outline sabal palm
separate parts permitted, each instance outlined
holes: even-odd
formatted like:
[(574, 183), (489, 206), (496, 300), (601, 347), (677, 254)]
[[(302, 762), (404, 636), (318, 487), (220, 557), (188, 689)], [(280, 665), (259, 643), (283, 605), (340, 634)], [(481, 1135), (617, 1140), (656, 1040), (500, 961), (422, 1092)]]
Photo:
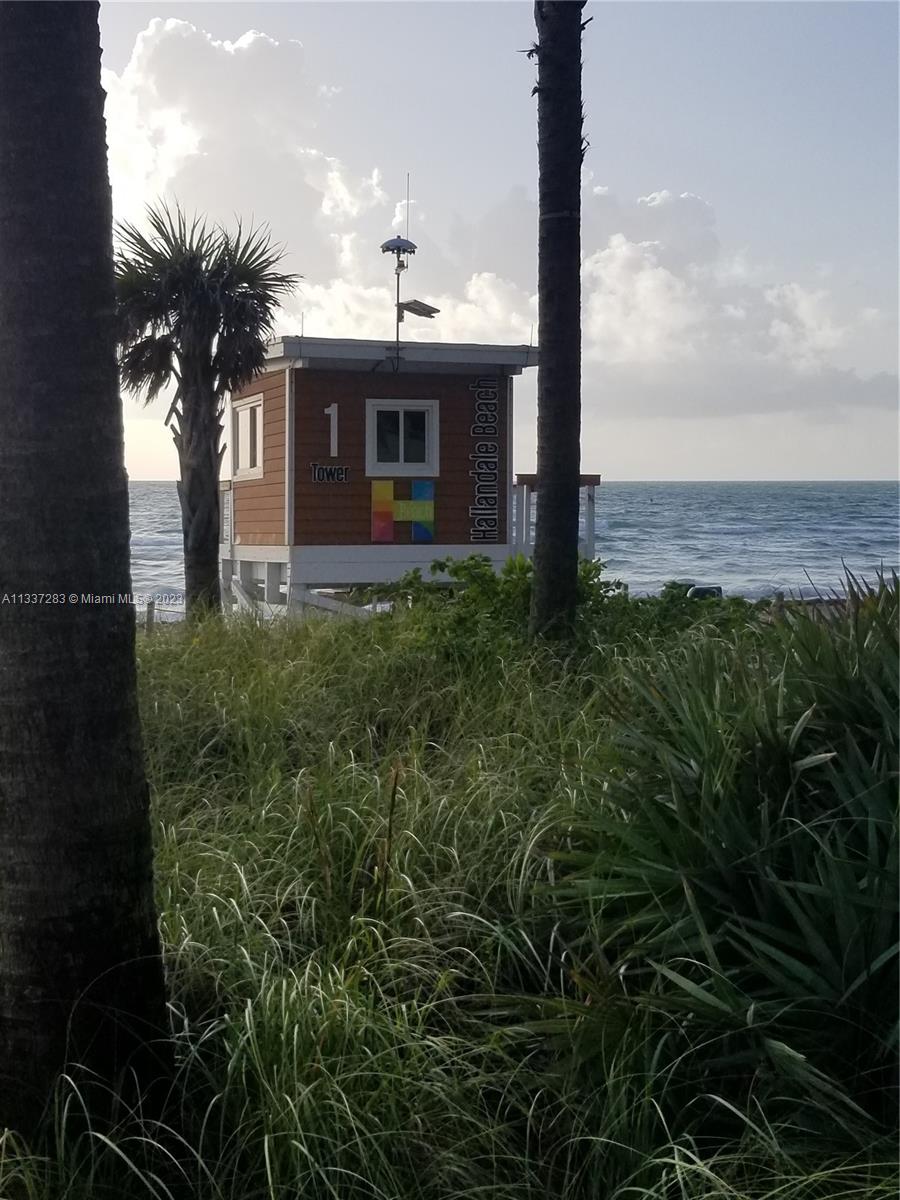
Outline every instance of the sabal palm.
[(11, 594), (0, 599), (0, 1085), (0, 1124), (27, 1136), (39, 1125), (58, 1075), (68, 1062), (86, 1065), (96, 1082), (130, 1081), (140, 1087), (142, 1112), (165, 1042), (150, 1043), (168, 1027), (153, 886), (152, 835), (137, 706), (133, 610), (129, 602), (94, 603), (130, 594), (128, 507), (113, 315), (112, 219), (101, 81), (97, 3), (0, 4), (0, 498), (0, 591), (53, 602), (17, 604)]
[(124, 386), (150, 402), (174, 379), (176, 391), (165, 421), (171, 424), (180, 464), (179, 499), (182, 506), (187, 613), (220, 608), (219, 571), (219, 471), (225, 448), (222, 443), (224, 405), (227, 394), (246, 385), (264, 367), (266, 346), (280, 298), (293, 288), (297, 277), (276, 270), (282, 254), (263, 227), (232, 233), (196, 217), (189, 221), (180, 207), (161, 204), (147, 209), (148, 233), (125, 221), (117, 225), (116, 281), (119, 324), (120, 369)]
[(581, 76), (581, 15), (585, 0), (536, 0), (534, 14), (539, 40), (530, 53), (538, 59), (538, 154), (539, 176), (538, 295), (540, 354), (537, 382), (538, 424), (537, 468), (538, 482), (531, 620), (533, 634), (560, 634), (572, 626), (577, 598), (581, 401), (581, 296), (580, 292), (581, 168), (584, 151)]

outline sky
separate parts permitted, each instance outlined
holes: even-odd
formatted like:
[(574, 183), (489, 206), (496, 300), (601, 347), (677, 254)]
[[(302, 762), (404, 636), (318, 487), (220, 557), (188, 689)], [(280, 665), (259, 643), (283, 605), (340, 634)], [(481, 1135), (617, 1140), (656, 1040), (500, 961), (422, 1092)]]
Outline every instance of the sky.
[[(583, 39), (585, 132), (582, 208), (582, 469), (609, 479), (883, 479), (897, 477), (898, 5), (877, 0), (737, 2), (722, 0), (589, 0)], [(435, 321), (407, 319), (404, 339), (538, 344), (536, 282), (537, 178), (535, 68), (523, 52), (535, 39), (531, 0), (438, 0), (172, 4), (141, 0), (100, 4), (111, 184), (116, 218), (142, 223), (145, 205), (162, 196), (225, 224), (263, 221), (286, 250), (285, 266), (304, 278), (279, 317), (278, 332), (322, 336), (391, 338), (393, 330), (393, 260), (379, 252), (381, 241), (406, 228), (406, 185), (410, 174), (409, 230), (419, 249), (404, 279), (404, 293), (441, 308)], [(148, 408), (126, 398), (126, 461), (132, 479), (175, 479), (178, 470), (162, 402)], [(535, 469), (536, 371), (516, 380), (515, 469)]]

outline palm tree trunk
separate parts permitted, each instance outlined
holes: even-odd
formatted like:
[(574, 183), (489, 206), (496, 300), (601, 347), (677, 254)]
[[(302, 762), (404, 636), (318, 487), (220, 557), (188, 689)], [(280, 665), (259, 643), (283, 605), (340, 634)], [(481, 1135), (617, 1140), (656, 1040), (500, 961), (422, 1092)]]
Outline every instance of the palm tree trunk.
[(189, 618), (221, 610), (219, 551), (219, 506), (220, 428), (216, 401), (211, 388), (200, 384), (187, 386), (183, 393), (179, 432), (174, 435), (180, 463), (179, 499), (181, 504), (185, 573), (186, 609)]
[(157, 1069), (148, 1043), (166, 1030), (164, 980), (153, 895), (151, 831), (137, 705), (129, 551), (128, 500), (115, 343), (110, 191), (107, 171), (97, 3), (0, 3), (0, 502), (0, 1127), (33, 1128), (66, 1061), (80, 1061), (111, 1082), (128, 1062), (144, 1080)]
[(562, 633), (574, 619), (577, 594), (580, 451), (580, 201), (582, 149), (581, 54), (581, 4), (565, 0), (536, 0), (539, 193), (538, 292), (539, 322), (537, 504), (531, 620), (532, 634)]

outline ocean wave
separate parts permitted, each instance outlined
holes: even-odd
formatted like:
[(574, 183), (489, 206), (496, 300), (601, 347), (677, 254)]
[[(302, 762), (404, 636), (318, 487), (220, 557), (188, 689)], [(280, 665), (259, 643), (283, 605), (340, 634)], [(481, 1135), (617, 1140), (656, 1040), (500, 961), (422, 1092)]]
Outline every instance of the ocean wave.
[[(900, 535), (896, 483), (844, 484), (604, 483), (597, 493), (597, 557), (608, 562), (606, 576), (624, 579), (634, 594), (658, 592), (666, 580), (694, 575), (751, 598), (802, 588), (812, 595), (807, 573), (821, 591), (838, 585), (848, 569), (873, 581), (880, 570), (897, 570)], [(175, 483), (135, 483), (130, 484), (133, 590), (137, 593), (179, 591), (184, 586), (181, 520)]]

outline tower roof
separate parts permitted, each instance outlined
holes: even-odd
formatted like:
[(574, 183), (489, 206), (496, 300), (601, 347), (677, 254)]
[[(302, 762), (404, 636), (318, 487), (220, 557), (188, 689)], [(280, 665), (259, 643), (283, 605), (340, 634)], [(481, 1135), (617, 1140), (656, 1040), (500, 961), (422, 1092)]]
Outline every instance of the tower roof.
[(512, 375), (520, 374), (524, 368), (536, 366), (538, 362), (538, 347), (524, 345), (455, 343), (445, 342), (402, 342), (399, 347), (399, 360), (396, 344), (377, 340), (285, 336), (271, 341), (267, 353), (268, 367), (287, 366), (316, 370), (383, 370), (405, 372), (464, 373), (468, 371)]

